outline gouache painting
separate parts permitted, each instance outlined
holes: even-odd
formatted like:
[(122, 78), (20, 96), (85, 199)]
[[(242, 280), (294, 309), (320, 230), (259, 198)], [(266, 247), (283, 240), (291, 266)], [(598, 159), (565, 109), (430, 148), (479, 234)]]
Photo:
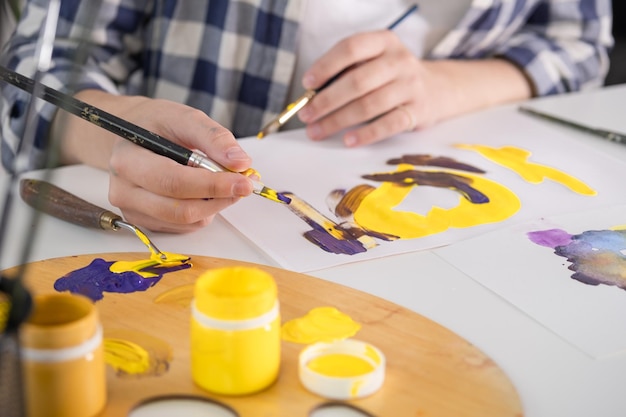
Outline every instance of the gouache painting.
[(277, 204), (254, 197), (244, 199), (222, 213), (223, 217), (281, 266), (301, 273), (361, 260), (444, 246), (526, 219), (626, 201), (626, 197), (615, 193), (614, 184), (626, 167), (623, 162), (586, 149), (568, 152), (568, 158), (563, 158), (563, 149), (584, 146), (572, 142), (566, 137), (555, 136), (548, 141), (495, 128), (492, 136), (468, 139), (462, 124), (449, 123), (429, 129), (427, 139), (422, 139), (419, 132), (408, 133), (368, 147), (347, 149), (338, 141), (313, 142), (305, 138), (303, 131), (285, 132), (269, 136), (262, 141), (242, 140), (242, 146), (253, 158), (255, 167), (265, 184), (290, 198), (291, 204)]
[(439, 249), (435, 253), (564, 339), (594, 358), (615, 354), (626, 350), (626, 214), (626, 204), (602, 209), (546, 218), (524, 223)]

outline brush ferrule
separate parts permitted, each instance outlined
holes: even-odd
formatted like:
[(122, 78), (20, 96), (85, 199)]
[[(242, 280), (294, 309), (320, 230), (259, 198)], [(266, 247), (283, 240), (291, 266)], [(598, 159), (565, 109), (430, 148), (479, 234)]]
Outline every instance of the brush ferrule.
[(193, 152), (189, 158), (187, 165), (193, 167), (198, 167), (206, 169), (212, 172), (225, 172), (229, 171), (225, 167), (197, 152)]

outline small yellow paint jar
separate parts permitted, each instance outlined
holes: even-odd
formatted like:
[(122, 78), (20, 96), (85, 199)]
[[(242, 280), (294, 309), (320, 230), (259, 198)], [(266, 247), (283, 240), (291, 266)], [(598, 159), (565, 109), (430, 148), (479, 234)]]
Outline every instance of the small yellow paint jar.
[(298, 371), (300, 380), (306, 389), (325, 398), (343, 400), (365, 397), (374, 393), (382, 386), (385, 376), (385, 357), (379, 349), (368, 343), (352, 339), (346, 339), (329, 343), (321, 342), (307, 346), (300, 354)]
[(61, 416), (68, 417), (91, 417), (96, 415), (104, 408), (106, 401), (106, 367), (103, 354), (102, 331), (97, 310), (92, 301), (83, 296), (66, 293), (35, 296), (32, 314), (20, 329), (21, 353), (23, 364), (27, 417)]
[(207, 271), (199, 277), (195, 285), (192, 306), (191, 329), (191, 356), (192, 378), (197, 385), (210, 392), (228, 395), (242, 395), (260, 391), (274, 382), (278, 376), (280, 365), (280, 317), (276, 283), (270, 274), (254, 267), (227, 267)]

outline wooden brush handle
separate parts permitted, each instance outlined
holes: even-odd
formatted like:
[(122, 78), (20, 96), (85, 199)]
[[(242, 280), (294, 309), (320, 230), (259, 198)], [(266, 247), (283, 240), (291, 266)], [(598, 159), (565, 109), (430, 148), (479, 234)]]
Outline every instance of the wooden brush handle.
[(123, 220), (120, 216), (108, 210), (92, 204), (48, 182), (34, 179), (22, 179), (20, 182), (20, 194), (23, 200), (32, 207), (62, 220), (78, 225), (87, 227), (114, 230), (118, 228), (115, 224), (115, 220)]

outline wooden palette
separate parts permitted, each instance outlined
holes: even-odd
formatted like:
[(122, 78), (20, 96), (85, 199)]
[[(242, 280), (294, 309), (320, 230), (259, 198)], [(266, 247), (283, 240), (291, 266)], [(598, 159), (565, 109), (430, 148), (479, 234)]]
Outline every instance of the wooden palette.
[[(166, 274), (162, 280), (147, 291), (128, 294), (106, 293), (97, 304), (104, 329), (123, 329), (145, 333), (169, 343), (173, 350), (173, 358), (167, 372), (159, 376), (119, 377), (110, 368), (107, 375), (108, 403), (101, 416), (126, 416), (137, 404), (159, 397), (193, 396), (212, 400), (226, 405), (242, 416), (306, 417), (315, 409), (331, 401), (309, 392), (299, 383), (297, 372), (297, 359), (303, 345), (283, 341), (281, 369), (278, 381), (263, 392), (248, 396), (234, 397), (212, 395), (194, 385), (190, 373), (189, 308), (173, 304), (155, 304), (155, 298), (171, 289), (194, 282), (199, 275), (209, 269), (235, 265), (254, 266), (269, 272), (277, 282), (283, 322), (304, 315), (314, 307), (334, 306), (351, 317), (363, 326), (354, 338), (366, 341), (376, 346), (385, 354), (387, 362), (385, 383), (377, 393), (369, 397), (345, 402), (373, 416), (416, 417), (483, 417), (488, 416), (521, 417), (523, 413), (519, 397), (513, 385), (497, 364), (471, 344), (446, 328), (410, 310), (369, 294), (313, 277), (277, 268), (231, 260), (192, 255), (192, 268)], [(55, 280), (72, 271), (84, 267), (97, 257), (112, 261), (146, 259), (146, 253), (109, 253), (50, 259), (29, 264), (26, 270), (25, 283), (34, 294), (54, 292), (53, 285)], [(14, 268), (5, 272), (9, 276), (16, 272)]]

